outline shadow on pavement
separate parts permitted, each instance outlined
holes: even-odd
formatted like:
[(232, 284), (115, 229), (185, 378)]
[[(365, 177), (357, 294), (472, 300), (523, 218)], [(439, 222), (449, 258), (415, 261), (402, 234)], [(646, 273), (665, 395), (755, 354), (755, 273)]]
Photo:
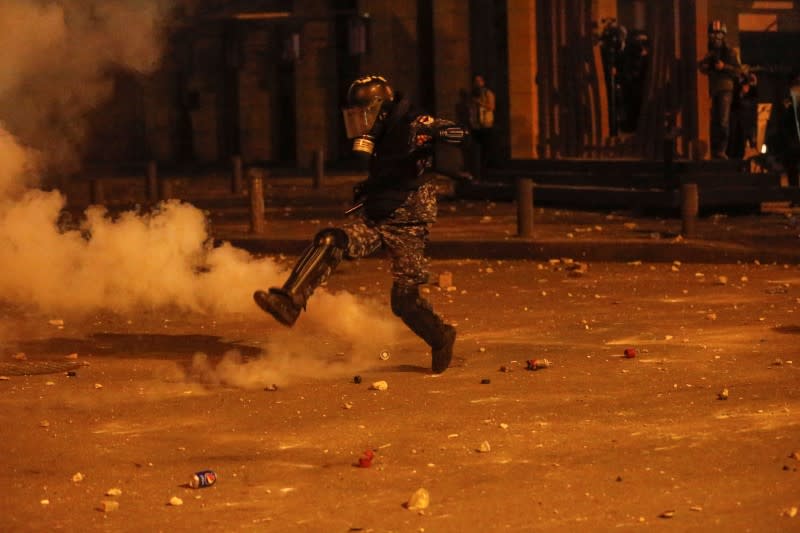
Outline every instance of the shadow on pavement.
[(800, 326), (794, 325), (789, 325), (785, 326), (778, 326), (772, 329), (778, 333), (787, 334), (791, 334), (800, 335)]
[(168, 358), (173, 355), (183, 356), (187, 355), (192, 356), (199, 351), (210, 356), (221, 356), (230, 351), (237, 350), (245, 357), (256, 356), (261, 353), (262, 349), (233, 341), (225, 340), (221, 337), (208, 335), (186, 335), (97, 333), (84, 339), (68, 338), (55, 338), (18, 341), (18, 350), (25, 352), (28, 357), (38, 358), (42, 357), (63, 356), (74, 352), (82, 355), (147, 358)]

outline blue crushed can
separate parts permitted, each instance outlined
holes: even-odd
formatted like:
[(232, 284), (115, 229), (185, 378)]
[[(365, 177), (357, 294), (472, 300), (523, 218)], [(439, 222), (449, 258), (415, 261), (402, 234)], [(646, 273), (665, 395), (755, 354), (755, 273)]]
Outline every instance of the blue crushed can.
[(211, 470), (204, 470), (195, 473), (191, 478), (189, 482), (189, 486), (196, 489), (201, 488), (205, 488), (210, 486), (216, 483), (217, 477), (215, 473)]

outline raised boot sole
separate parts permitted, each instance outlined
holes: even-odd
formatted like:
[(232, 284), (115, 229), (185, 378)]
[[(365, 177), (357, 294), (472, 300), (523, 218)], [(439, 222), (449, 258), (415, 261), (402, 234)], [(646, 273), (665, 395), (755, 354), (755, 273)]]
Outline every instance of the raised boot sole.
[(301, 309), (294, 304), (289, 296), (281, 292), (277, 289), (272, 288), (267, 292), (259, 290), (253, 294), (254, 301), (260, 308), (274, 317), (278, 322), (290, 328), (296, 321), (300, 313)]

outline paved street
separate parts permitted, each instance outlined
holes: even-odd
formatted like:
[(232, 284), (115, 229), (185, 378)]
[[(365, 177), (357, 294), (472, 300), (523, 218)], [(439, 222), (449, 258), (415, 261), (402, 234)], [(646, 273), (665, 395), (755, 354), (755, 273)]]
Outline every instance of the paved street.
[[(389, 313), (387, 263), (379, 258), (344, 264), (293, 330), (282, 329), (247, 300), (246, 288), (260, 281), (245, 277), (230, 285), (230, 292), (244, 295), (238, 305), (210, 313), (167, 308), (55, 315), (4, 304), (0, 431), (7, 484), (0, 501), (7, 531), (78, 530), (144, 531), (237, 530), (268, 531), (556, 531), (628, 529), (774, 531), (795, 529), (800, 490), (800, 434), (799, 273), (797, 264), (573, 263), (567, 261), (455, 259), (433, 261), (434, 282), (445, 270), (453, 274), (453, 288), (427, 287), (433, 306), (458, 326), (457, 356), (452, 368), (439, 377), (430, 375), (427, 350)], [(45, 362), (85, 363), (70, 378), (64, 372), (19, 376)], [(196, 490), (184, 486), (194, 471), (211, 468), (220, 476), (214, 487)], [(403, 506), (420, 487), (430, 492), (430, 506), (413, 512)], [(529, 359), (548, 359), (550, 368), (525, 370)], [(368, 449), (376, 455), (369, 469), (355, 466)], [(118, 501), (119, 509), (101, 512), (104, 501)], [(372, 382), (387, 382), (386, 391), (369, 390)], [(626, 347), (638, 350), (634, 358), (623, 358)], [(119, 496), (104, 495), (112, 487), (122, 490)]]

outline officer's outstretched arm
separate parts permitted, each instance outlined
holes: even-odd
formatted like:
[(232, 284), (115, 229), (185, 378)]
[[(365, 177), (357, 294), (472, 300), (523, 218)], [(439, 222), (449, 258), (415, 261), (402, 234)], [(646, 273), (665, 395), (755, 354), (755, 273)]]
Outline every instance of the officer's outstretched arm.
[(451, 144), (459, 144), (465, 141), (469, 135), (469, 130), (449, 120), (437, 118), (432, 118), (432, 122), (429, 126), (433, 133), (434, 139), (443, 141), (443, 142)]
[(421, 115), (414, 120), (413, 127), (413, 132), (414, 144), (417, 149), (422, 148), (430, 149), (435, 142), (440, 141), (450, 144), (460, 144), (466, 141), (469, 134), (467, 129), (449, 120), (435, 118), (429, 115)]
[(451, 144), (460, 144), (466, 141), (469, 134), (468, 130), (460, 126), (453, 124), (453, 125), (442, 127), (437, 132), (437, 138), (442, 141)]

